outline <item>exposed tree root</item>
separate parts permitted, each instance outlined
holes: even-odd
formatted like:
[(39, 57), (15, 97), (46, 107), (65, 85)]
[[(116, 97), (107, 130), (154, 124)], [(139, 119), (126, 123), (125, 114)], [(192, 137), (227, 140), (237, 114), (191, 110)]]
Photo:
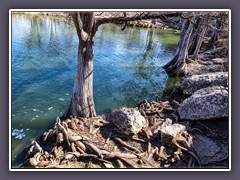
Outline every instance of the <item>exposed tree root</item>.
[(137, 158), (137, 156), (133, 154), (125, 153), (116, 152), (112, 152), (107, 154), (104, 156), (104, 159), (109, 160), (115, 158), (120, 158), (118, 159), (124, 158), (129, 159), (133, 159)]
[(140, 167), (135, 164), (137, 163), (135, 163), (130, 160), (123, 158), (119, 158), (121, 161), (122, 162), (127, 166), (125, 167), (134, 168), (138, 168)]
[(121, 160), (117, 159), (116, 161), (118, 168), (126, 168), (126, 165), (125, 167)]
[(122, 146), (134, 151), (139, 153), (142, 152), (138, 149), (132, 146), (127, 144), (127, 143), (123, 141), (119, 138), (115, 138), (114, 140), (120, 144)]
[[(88, 162), (93, 161), (102, 167), (107, 168), (164, 168), (176, 162), (182, 162), (182, 151), (191, 155), (198, 162), (198, 166), (200, 166), (200, 162), (196, 155), (191, 150), (192, 138), (188, 133), (184, 132), (174, 143), (176, 150), (173, 150), (171, 146), (163, 146), (159, 137), (153, 136), (153, 133), (150, 127), (144, 129), (135, 136), (129, 137), (122, 135), (120, 130), (112, 123), (107, 121), (102, 117), (86, 118), (88, 119), (72, 117), (62, 122), (58, 117), (54, 126), (54, 127), (47, 132), (45, 132), (42, 139), (41, 146), (35, 141), (29, 150), (27, 158), (27, 165), (38, 168), (51, 168), (66, 167), (75, 162)], [(155, 117), (155, 121), (152, 122), (152, 126), (161, 121), (162, 121), (162, 117), (171, 117), (172, 113), (176, 115), (175, 109), (179, 106), (179, 102), (168, 100), (162, 100), (149, 102), (145, 100), (144, 102), (139, 105), (139, 109), (146, 119), (150, 120), (150, 117)], [(195, 164), (189, 161), (185, 163), (185, 167), (192, 166)], [(44, 150), (45, 145), (50, 146), (52, 150), (48, 151)], [(84, 166), (85, 167), (96, 167), (91, 163)]]

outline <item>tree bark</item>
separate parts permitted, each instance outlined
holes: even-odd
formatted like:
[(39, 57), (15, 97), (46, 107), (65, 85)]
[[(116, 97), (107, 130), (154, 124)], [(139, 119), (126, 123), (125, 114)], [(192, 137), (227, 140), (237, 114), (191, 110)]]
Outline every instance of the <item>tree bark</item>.
[(169, 69), (177, 62), (179, 55), (180, 49), (182, 45), (183, 40), (186, 32), (189, 25), (189, 22), (186, 20), (184, 20), (182, 25), (181, 32), (177, 47), (176, 52), (174, 56), (171, 61), (168, 62), (164, 67), (164, 69)]
[(198, 58), (198, 54), (202, 44), (204, 36), (206, 32), (207, 28), (207, 26), (204, 26), (201, 28), (200, 29), (197, 40), (196, 46), (192, 56), (192, 60), (194, 60)]
[(208, 50), (209, 49), (214, 47), (214, 44), (217, 40), (218, 42), (218, 37), (220, 33), (220, 29), (221, 27), (222, 21), (218, 19), (216, 19), (214, 24), (213, 25), (214, 29), (213, 27), (213, 32), (211, 37), (207, 45)]
[(167, 17), (178, 16), (182, 14), (182, 12), (138, 12), (134, 14), (133, 14), (130, 12), (114, 12), (116, 13), (112, 13), (112, 14), (110, 17), (109, 15), (105, 16), (102, 13), (100, 16), (96, 16), (96, 21), (98, 25), (106, 23), (123, 23), (129, 21), (139, 20), (148, 19), (164, 19)]
[(207, 24), (206, 20), (202, 18), (198, 18), (196, 26), (194, 29), (194, 31), (192, 33), (192, 37), (193, 37), (190, 44), (189, 48), (188, 55), (191, 56), (192, 61), (193, 60), (197, 59), (198, 55), (200, 49), (206, 32), (207, 28)]
[(200, 23), (198, 22), (200, 22), (200, 18), (198, 18), (196, 24), (198, 25), (195, 25), (195, 28), (192, 34), (190, 35), (192, 36), (191, 39), (189, 46), (188, 54), (190, 55), (194, 55), (193, 54), (195, 50), (197, 45), (199, 35), (198, 37), (199, 32), (200, 34), (201, 27)]
[(82, 12), (80, 13), (74, 13), (73, 16), (74, 23), (76, 28), (79, 39), (78, 56), (78, 60), (76, 77), (71, 101), (69, 107), (64, 116), (66, 117), (72, 115), (80, 117), (92, 117), (96, 116), (93, 94), (93, 69), (94, 47), (94, 37), (96, 30), (96, 26), (94, 17), (93, 12)]
[(177, 46), (177, 50), (175, 55), (173, 59), (168, 63), (164, 66), (164, 68), (169, 75), (175, 76), (183, 74), (185, 74), (186, 70), (186, 59), (188, 56), (189, 43), (191, 38), (192, 38), (192, 34), (196, 21), (196, 17), (194, 17), (190, 20), (192, 21), (186, 20), (185, 20), (182, 26), (180, 38)]
[(212, 36), (209, 42), (212, 43), (216, 42), (218, 39), (218, 35), (220, 34), (221, 22), (221, 21), (217, 19), (215, 24), (215, 28), (213, 32)]

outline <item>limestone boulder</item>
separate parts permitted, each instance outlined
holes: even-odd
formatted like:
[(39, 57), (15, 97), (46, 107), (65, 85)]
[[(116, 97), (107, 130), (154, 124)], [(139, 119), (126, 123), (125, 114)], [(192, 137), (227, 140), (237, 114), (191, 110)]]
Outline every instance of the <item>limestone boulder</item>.
[(181, 103), (179, 108), (178, 111), (181, 119), (196, 120), (201, 120), (227, 117), (228, 115), (228, 89), (227, 87), (219, 86), (211, 86), (213, 87), (209, 87), (201, 89), (197, 91), (191, 96), (186, 99)]
[(194, 75), (183, 78), (182, 82), (176, 87), (180, 88), (182, 90), (183, 94), (187, 95), (191, 95), (198, 90), (200, 90), (200, 89), (212, 86), (222, 86), (227, 87), (228, 85), (228, 72), (218, 72), (214, 73), (210, 73), (198, 75)]

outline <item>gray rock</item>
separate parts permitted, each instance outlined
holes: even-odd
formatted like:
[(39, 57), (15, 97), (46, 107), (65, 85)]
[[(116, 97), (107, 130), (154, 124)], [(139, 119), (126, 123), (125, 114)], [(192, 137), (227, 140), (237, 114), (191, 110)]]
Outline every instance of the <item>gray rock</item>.
[(221, 141), (212, 139), (200, 133), (195, 133), (194, 136), (193, 141), (193, 145), (192, 145), (196, 152), (198, 157), (199, 157), (201, 164), (205, 164), (222, 161), (228, 157), (228, 147), (226, 142)]
[(211, 49), (207, 51), (205, 51), (205, 52), (198, 55), (198, 59), (205, 60), (203, 61), (208, 61), (214, 58), (218, 58), (220, 54), (221, 57), (223, 57), (225, 56), (223, 55), (228, 53), (228, 48), (226, 47), (218, 47), (216, 48)]
[(109, 120), (113, 122), (124, 134), (131, 135), (137, 134), (141, 129), (148, 126), (148, 122), (141, 114), (137, 109), (133, 108), (126, 108), (124, 107), (120, 109), (115, 111), (110, 114)]
[(191, 95), (192, 94), (196, 91), (200, 89), (205, 88), (211, 86), (223, 86), (227, 87), (228, 85), (228, 72), (218, 72), (216, 73), (211, 73), (199, 75), (193, 75), (189, 77), (184, 78), (181, 83), (181, 84), (176, 87), (180, 88), (183, 92), (183, 94), (187, 95)]
[(204, 74), (212, 72), (225, 72), (229, 70), (222, 64), (218, 64), (206, 65), (195, 63), (190, 63), (188, 64), (187, 65), (187, 70), (186, 75), (188, 76), (195, 75)]
[(228, 89), (227, 87), (219, 86), (214, 86), (212, 87), (204, 88), (195, 92), (193, 95), (186, 99), (181, 103), (179, 108), (178, 111), (181, 119), (198, 120), (227, 117), (228, 115)]

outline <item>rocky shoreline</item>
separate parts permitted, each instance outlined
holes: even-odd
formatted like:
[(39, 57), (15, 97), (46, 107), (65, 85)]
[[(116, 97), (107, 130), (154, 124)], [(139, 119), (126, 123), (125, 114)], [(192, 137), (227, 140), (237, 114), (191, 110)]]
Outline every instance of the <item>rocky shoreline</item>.
[[(222, 43), (216, 44), (213, 49), (204, 52), (200, 54), (198, 60), (188, 62), (187, 66), (188, 72), (169, 94), (161, 99), (153, 101), (149, 101), (145, 100), (135, 108), (124, 107), (114, 111), (110, 114), (91, 118), (71, 117), (67, 119), (61, 119), (57, 117), (54, 127), (45, 132), (39, 140), (34, 142), (29, 149), (26, 162), (21, 167), (40, 168), (207, 168), (222, 168), (226, 169), (230, 166), (228, 161), (229, 155), (229, 99), (228, 52), (228, 48), (223, 38)], [(126, 25), (152, 28), (166, 28), (156, 21), (138, 21), (136, 22), (130, 22)], [(48, 12), (41, 15), (55, 15)], [(174, 19), (175, 23), (181, 23)]]
[[(140, 104), (135, 108), (123, 108), (116, 110), (110, 114), (92, 118), (71, 117), (65, 120), (57, 118), (54, 127), (45, 133), (42, 137), (41, 141), (34, 142), (28, 152), (28, 158), (23, 167), (46, 168), (228, 168), (228, 152), (229, 136), (228, 128), (229, 124), (228, 115), (228, 74), (226, 66), (228, 59), (225, 57), (220, 59), (213, 58), (211, 66), (218, 66), (220, 62), (225, 62), (222, 64), (225, 71), (217, 72), (199, 73), (186, 75), (179, 84), (176, 85), (172, 97), (166, 97), (163, 99), (149, 102), (146, 100)], [(174, 100), (174, 94), (181, 93), (188, 97), (178, 101)], [(210, 66), (205, 64), (203, 69)], [(200, 62), (192, 62), (197, 65)], [(189, 66), (194, 66), (190, 62)]]

